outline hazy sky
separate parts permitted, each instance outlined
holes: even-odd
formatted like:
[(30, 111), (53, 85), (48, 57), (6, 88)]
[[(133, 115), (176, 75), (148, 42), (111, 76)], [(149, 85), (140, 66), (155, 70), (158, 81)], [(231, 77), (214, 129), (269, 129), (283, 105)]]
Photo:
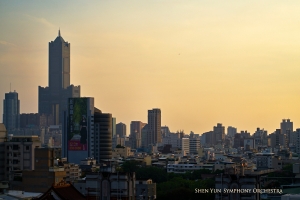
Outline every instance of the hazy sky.
[[(211, 130), (217, 123), (236, 127), (240, 130), (247, 130), (253, 133), (257, 127), (264, 128), (270, 133), (280, 126), (281, 119), (290, 118), (294, 123), (294, 128), (300, 128), (300, 1), (258, 0), (247, 1), (229, 0), (208, 1), (194, 0), (185, 1), (169, 0), (130, 0), (77, 1), (73, 0), (31, 1), (0, 1), (0, 100), (4, 99), (5, 93), (10, 91), (10, 82), (13, 90), (18, 91), (21, 104), (21, 113), (32, 113), (38, 111), (38, 86), (48, 86), (48, 43), (56, 38), (60, 27), (62, 37), (71, 44), (71, 84), (81, 85), (81, 96), (94, 97), (96, 106), (104, 112), (112, 113), (117, 120), (126, 124), (129, 131), (130, 121), (140, 120), (147, 123), (147, 109), (160, 108), (162, 112), (162, 125), (168, 125), (171, 131), (184, 130), (187, 134), (191, 131), (202, 133)], [(2, 122), (3, 105), (2, 101), (0, 110)]]

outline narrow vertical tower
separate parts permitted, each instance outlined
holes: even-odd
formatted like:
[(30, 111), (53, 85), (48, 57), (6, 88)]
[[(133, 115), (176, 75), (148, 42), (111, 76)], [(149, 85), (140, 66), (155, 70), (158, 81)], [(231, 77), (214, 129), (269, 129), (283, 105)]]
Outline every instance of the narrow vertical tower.
[(49, 86), (50, 90), (55, 91), (59, 91), (62, 89), (66, 89), (69, 85), (70, 87), (70, 43), (63, 41), (65, 40), (61, 37), (60, 30), (59, 30), (57, 38), (53, 41), (49, 42)]
[(5, 126), (7, 130), (9, 130), (18, 129), (20, 126), (20, 102), (18, 99), (18, 94), (15, 90), (14, 92), (10, 92), (5, 94), (5, 98), (3, 102), (3, 123)]
[(151, 110), (148, 110), (148, 135), (150, 136), (148, 140), (150, 140), (149, 144), (155, 144), (160, 143), (162, 142), (161, 135), (161, 110), (157, 108), (155, 108)]
[(38, 111), (40, 115), (44, 114), (48, 119), (47, 126), (52, 125), (57, 125), (62, 124), (63, 117), (63, 113), (67, 110), (68, 102), (68, 98), (80, 97), (80, 86), (70, 85), (70, 43), (64, 41), (59, 30), (58, 35), (54, 41), (49, 42), (49, 87), (41, 87), (40, 85), (38, 89), (39, 93), (39, 104)]

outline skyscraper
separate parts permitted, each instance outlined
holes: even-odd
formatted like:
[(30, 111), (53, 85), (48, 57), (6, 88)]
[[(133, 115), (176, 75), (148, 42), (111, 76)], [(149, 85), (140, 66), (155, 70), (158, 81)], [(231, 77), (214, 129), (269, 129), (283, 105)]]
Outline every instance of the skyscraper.
[(147, 144), (155, 144), (160, 143), (162, 142), (161, 133), (161, 110), (156, 108), (157, 109), (148, 110), (148, 138), (151, 140), (147, 142), (149, 143)]
[(82, 98), (69, 98), (68, 103), (68, 110), (65, 114), (65, 119), (63, 125), (63, 132), (62, 155), (68, 158), (68, 161), (77, 164), (82, 160), (93, 155), (94, 139), (94, 98), (90, 97), (86, 97)]
[(140, 121), (131, 121), (130, 128), (130, 134), (131, 148), (136, 149), (136, 148), (140, 148), (142, 145), (142, 128), (147, 124)]
[(5, 98), (3, 102), (3, 123), (8, 131), (14, 129), (18, 129), (20, 126), (20, 102), (18, 99), (18, 94), (15, 90), (14, 92), (5, 93)]
[(113, 122), (112, 114), (108, 113), (102, 113), (99, 109), (95, 108), (94, 111), (94, 141), (92, 144), (92, 149), (91, 154), (97, 161), (99, 163), (103, 162), (103, 160), (112, 159), (112, 120)]
[(116, 125), (116, 134), (120, 136), (118, 137), (125, 137), (126, 135), (126, 124), (125, 124), (121, 122), (117, 124)]
[(39, 98), (38, 100), (39, 104), (38, 109), (39, 114), (53, 115), (54, 124), (58, 125), (62, 123), (63, 117), (63, 112), (67, 110), (68, 98), (80, 97), (80, 86), (70, 85), (70, 43), (64, 41), (59, 31), (57, 38), (53, 41), (49, 42), (49, 87), (43, 87), (39, 86), (38, 90), (39, 94)]
[(214, 126), (213, 130), (215, 139), (214, 144), (223, 144), (225, 139), (225, 127), (221, 125), (223, 124), (219, 123), (218, 122), (217, 126)]
[(281, 133), (284, 134), (288, 135), (287, 136), (288, 141), (288, 145), (290, 143), (294, 143), (293, 136), (293, 122), (290, 121), (290, 119), (284, 120), (286, 119), (283, 119), (280, 125), (281, 129)]

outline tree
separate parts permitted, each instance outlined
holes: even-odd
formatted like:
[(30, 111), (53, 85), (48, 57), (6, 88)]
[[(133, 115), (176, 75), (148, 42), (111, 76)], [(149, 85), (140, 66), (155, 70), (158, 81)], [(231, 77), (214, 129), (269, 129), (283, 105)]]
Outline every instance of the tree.
[(128, 161), (126, 161), (122, 164), (121, 169), (123, 172), (135, 172), (140, 168), (139, 163), (139, 162), (132, 160)]

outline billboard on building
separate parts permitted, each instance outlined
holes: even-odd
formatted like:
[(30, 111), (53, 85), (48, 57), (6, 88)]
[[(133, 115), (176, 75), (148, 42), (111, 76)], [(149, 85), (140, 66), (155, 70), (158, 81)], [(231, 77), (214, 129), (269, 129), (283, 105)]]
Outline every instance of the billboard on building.
[(69, 113), (68, 134), (68, 151), (87, 151), (88, 147), (88, 124), (88, 98), (70, 98), (69, 101)]

